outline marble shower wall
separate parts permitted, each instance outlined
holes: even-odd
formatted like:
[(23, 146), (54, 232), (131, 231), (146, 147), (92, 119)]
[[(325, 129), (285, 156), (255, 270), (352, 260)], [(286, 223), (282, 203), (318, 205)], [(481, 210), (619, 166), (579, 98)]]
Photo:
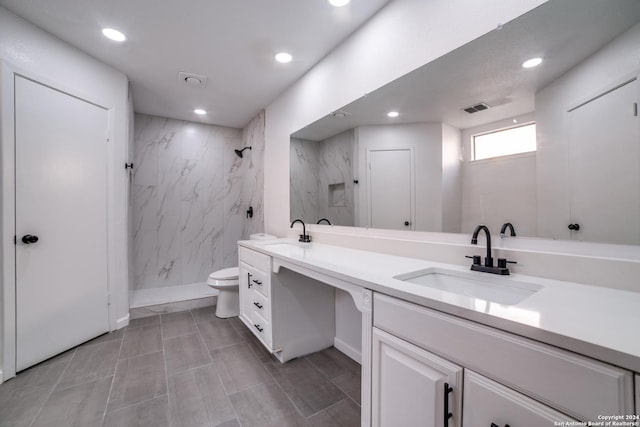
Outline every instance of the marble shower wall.
[(252, 169), (249, 155), (240, 160), (232, 150), (241, 148), (246, 141), (263, 145), (264, 114), (259, 115), (250, 126), (254, 131), (245, 139), (243, 130), (176, 120), (136, 113), (135, 123), (133, 193), (134, 289), (141, 289), (191, 284), (204, 282), (210, 273), (218, 269), (237, 265), (237, 240), (248, 238), (243, 233), (248, 230), (247, 221), (259, 221), (256, 216), (251, 220), (246, 220), (244, 211), (249, 207), (243, 200), (246, 175), (258, 176), (262, 174), (262, 163), (254, 162)]
[(290, 216), (291, 220), (299, 218), (303, 219), (308, 223), (314, 223), (322, 217), (319, 216), (319, 180), (320, 148), (321, 142), (316, 142), (307, 140), (292, 138), (290, 146)]
[(242, 132), (242, 146), (252, 146), (252, 151), (244, 151), (243, 166), (247, 169), (243, 169), (242, 196), (244, 217), (246, 220), (246, 210), (252, 205), (254, 214), (253, 219), (242, 221), (242, 235), (243, 239), (248, 239), (251, 234), (264, 232), (264, 204), (263, 200), (264, 192), (264, 162), (265, 140), (264, 136), (265, 120), (265, 114), (263, 110), (259, 115), (254, 118), (250, 123), (246, 125)]
[(292, 138), (290, 148), (290, 169), (291, 219), (302, 218), (308, 223), (313, 223), (322, 218), (327, 218), (335, 225), (354, 226), (354, 175), (353, 171), (354, 135), (353, 130), (349, 130), (333, 137), (319, 142)]

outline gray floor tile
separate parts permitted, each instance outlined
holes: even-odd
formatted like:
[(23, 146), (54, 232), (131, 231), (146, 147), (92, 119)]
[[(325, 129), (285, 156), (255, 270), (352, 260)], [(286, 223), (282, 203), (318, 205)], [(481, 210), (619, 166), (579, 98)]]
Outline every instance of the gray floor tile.
[(153, 325), (160, 324), (160, 316), (158, 315), (155, 315), (147, 317), (130, 320), (129, 324), (126, 329), (131, 329), (143, 326), (148, 326)]
[(346, 373), (334, 378), (333, 378), (332, 382), (335, 384), (346, 394), (359, 405), (361, 404), (361, 376), (348, 373)]
[(102, 427), (166, 427), (170, 426), (168, 397), (164, 396), (158, 398), (146, 401), (139, 404), (115, 411), (107, 413)]
[(88, 383), (56, 391), (50, 396), (32, 427), (69, 426), (76, 426), (89, 427), (93, 426), (100, 427), (102, 424), (104, 412), (112, 380), (111, 376)]
[(308, 418), (309, 423), (314, 427), (359, 427), (361, 424), (361, 416), (360, 412), (361, 408), (349, 399), (344, 399), (336, 404)]
[(249, 331), (245, 331), (240, 334), (243, 339), (247, 343), (258, 359), (262, 363), (267, 363), (275, 360), (271, 354), (259, 340)]
[(305, 357), (325, 375), (329, 378), (332, 379), (347, 373), (354, 375), (360, 375), (361, 367), (358, 363), (354, 361), (344, 354), (335, 348), (332, 347)]
[(166, 367), (168, 375), (172, 375), (185, 370), (210, 364), (212, 360), (209, 353), (203, 343), (199, 334), (195, 333), (196, 334), (178, 336), (164, 341)]
[(102, 335), (87, 342), (82, 345), (84, 346), (101, 343), (113, 340), (121, 340), (124, 334), (126, 328), (123, 328), (116, 331), (107, 333)]
[(220, 319), (201, 322), (197, 324), (199, 330), (203, 338), (208, 349), (211, 350), (243, 342), (243, 338), (235, 330), (228, 321)]
[(166, 339), (182, 335), (189, 335), (197, 332), (195, 322), (190, 312), (186, 311), (187, 312), (182, 312), (166, 314), (161, 316), (162, 334), (163, 339)]
[(16, 426), (29, 425), (45, 402), (67, 366), (67, 363), (54, 363), (56, 364), (41, 365), (31, 368), (20, 373), (15, 377), (0, 385), (0, 426)]
[(120, 340), (113, 340), (105, 342), (86, 346), (80, 346), (69, 364), (57, 388), (59, 389), (94, 381), (97, 379), (109, 376), (113, 376), (121, 344)]
[(216, 320), (215, 312), (216, 306), (209, 306), (191, 310), (192, 316), (196, 322), (201, 322), (205, 321)]
[(232, 394), (250, 387), (269, 381), (273, 379), (261, 363), (257, 359), (246, 343), (243, 343), (211, 351), (211, 355), (228, 394)]
[(240, 423), (243, 427), (250, 427), (257, 426), (261, 427), (304, 426), (308, 425), (304, 417), (302, 417), (275, 381), (272, 381), (229, 396), (238, 416)]
[(119, 358), (121, 359), (129, 357), (140, 356), (140, 355), (162, 351), (162, 342), (161, 327), (158, 323), (158, 325), (143, 326), (127, 330), (125, 334)]
[(43, 366), (63, 362), (68, 364), (77, 350), (77, 348), (74, 348), (69, 350), (55, 356), (42, 362), (35, 366)]
[(248, 328), (247, 327), (240, 319), (239, 317), (234, 317), (227, 319), (228, 321), (231, 325), (236, 331), (236, 332), (241, 333), (246, 332)]
[(214, 364), (211, 364), (200, 368), (194, 369), (169, 377), (169, 391), (171, 420), (174, 427), (218, 426), (236, 419), (235, 412), (225, 391)]
[(166, 376), (163, 352), (158, 352), (125, 359), (121, 359), (118, 363), (107, 410), (111, 411), (158, 397), (167, 394)]
[(276, 362), (271, 362), (265, 365), (275, 379), (304, 416), (307, 417), (338, 402), (347, 396), (325, 376), (321, 373), (306, 359), (296, 359), (283, 364)]

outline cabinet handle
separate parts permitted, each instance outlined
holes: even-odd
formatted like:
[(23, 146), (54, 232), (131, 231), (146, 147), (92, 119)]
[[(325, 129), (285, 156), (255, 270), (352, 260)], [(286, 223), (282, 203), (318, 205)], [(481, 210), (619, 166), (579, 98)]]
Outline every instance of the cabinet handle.
[(252, 303), (258, 308), (261, 309), (263, 308), (263, 305), (262, 305), (257, 302)]
[(444, 426), (448, 426), (448, 421), (453, 415), (449, 410), (449, 395), (452, 391), (453, 393), (453, 388), (449, 386), (449, 384), (445, 382), (444, 385), (444, 415)]
[(254, 326), (259, 332), (263, 332), (264, 329), (259, 326), (261, 325), (257, 324), (254, 324)]
[(247, 280), (249, 290), (252, 286), (251, 279), (251, 273), (247, 273), (247, 278), (248, 276)]
[[(492, 422), (491, 425), (491, 427), (499, 427), (498, 425)], [(505, 426), (503, 427), (510, 427), (509, 424), (505, 424)]]

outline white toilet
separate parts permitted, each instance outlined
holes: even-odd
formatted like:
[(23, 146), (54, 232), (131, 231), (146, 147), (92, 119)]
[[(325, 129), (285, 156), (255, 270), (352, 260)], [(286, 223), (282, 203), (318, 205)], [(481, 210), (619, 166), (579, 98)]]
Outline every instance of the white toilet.
[[(221, 318), (227, 318), (239, 316), (239, 271), (238, 267), (231, 267), (214, 272), (209, 275), (207, 282), (208, 285), (219, 291), (217, 298), (216, 313), (216, 317)], [(262, 233), (250, 235), (250, 240), (272, 240), (277, 237)]]

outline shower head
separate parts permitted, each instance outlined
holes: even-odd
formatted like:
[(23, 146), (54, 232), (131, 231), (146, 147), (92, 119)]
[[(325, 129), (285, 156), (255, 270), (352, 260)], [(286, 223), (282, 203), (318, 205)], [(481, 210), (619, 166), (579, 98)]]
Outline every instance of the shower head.
[(243, 158), (243, 152), (248, 149), (251, 150), (251, 146), (246, 146), (248, 147), (245, 147), (241, 150), (234, 150), (235, 153), (238, 157)]

